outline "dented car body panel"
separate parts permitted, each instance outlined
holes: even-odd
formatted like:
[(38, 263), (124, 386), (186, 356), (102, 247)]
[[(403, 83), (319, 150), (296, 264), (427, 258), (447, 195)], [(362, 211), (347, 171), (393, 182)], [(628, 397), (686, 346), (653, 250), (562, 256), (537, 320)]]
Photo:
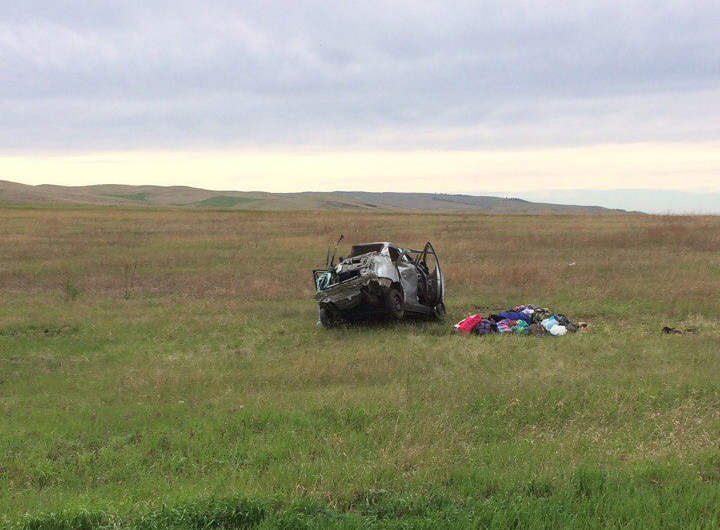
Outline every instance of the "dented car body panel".
[(350, 255), (335, 265), (330, 261), (327, 268), (314, 270), (313, 275), (316, 289), (315, 298), (323, 316), (323, 311), (335, 319), (363, 314), (382, 313), (388, 309), (387, 300), (388, 296), (402, 297), (402, 302), (395, 300), (397, 314), (412, 313), (422, 315), (437, 316), (444, 312), (444, 279), (436, 254), (429, 241), (422, 251), (402, 248), (390, 242), (379, 242), (353, 246)]

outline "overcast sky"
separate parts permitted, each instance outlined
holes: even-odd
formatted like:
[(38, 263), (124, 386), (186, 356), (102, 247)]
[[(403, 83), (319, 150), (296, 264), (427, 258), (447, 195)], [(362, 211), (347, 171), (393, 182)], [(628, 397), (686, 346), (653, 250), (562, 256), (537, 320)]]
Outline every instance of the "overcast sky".
[[(83, 184), (124, 178), (106, 167), (114, 162), (133, 159), (134, 169), (124, 182), (170, 184), (174, 165), (198, 152), (178, 183), (223, 189), (347, 189), (468, 192), (514, 191), (520, 181), (530, 191), (566, 188), (720, 191), (720, 2), (716, 0), (638, 0), (467, 2), (352, 1), (219, 1), (25, 0), (6, 3), (0, 11), (0, 178), (31, 183)], [(401, 165), (412, 152), (434, 161), (437, 173), (412, 181), (414, 164)], [(74, 178), (67, 163), (91, 156), (98, 171)], [(391, 174), (377, 175), (367, 156), (395, 161), (397, 186)], [(274, 157), (308, 156), (315, 164), (294, 172), (292, 163), (268, 163)], [(517, 152), (544, 161), (542, 172), (515, 162)], [(680, 162), (696, 152), (703, 162), (684, 175)], [(659, 152), (673, 159), (671, 172), (652, 155)], [(595, 153), (591, 168), (580, 164), (588, 152)], [(316, 176), (337, 168), (337, 181)], [(468, 156), (477, 163), (476, 171), (466, 165)], [(465, 157), (456, 169), (454, 152)]]

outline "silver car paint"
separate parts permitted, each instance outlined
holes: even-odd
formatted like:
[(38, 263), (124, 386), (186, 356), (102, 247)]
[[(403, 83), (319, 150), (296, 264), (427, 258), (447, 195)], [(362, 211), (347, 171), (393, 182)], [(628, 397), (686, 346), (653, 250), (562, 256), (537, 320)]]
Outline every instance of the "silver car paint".
[[(390, 284), (396, 284), (401, 286), (404, 296), (407, 310), (425, 313), (432, 312), (432, 308), (419, 303), (418, 298), (418, 280), (416, 268), (411, 259), (403, 257), (396, 264), (392, 261), (389, 251), (390, 246), (396, 248), (402, 256), (406, 256), (402, 249), (388, 243), (383, 243), (383, 249), (379, 252), (373, 252), (345, 259), (335, 266), (334, 271), (339, 274), (351, 273), (359, 270), (360, 276), (328, 287), (315, 293), (314, 297), (319, 304), (332, 304), (340, 310), (350, 309), (362, 303), (364, 299), (362, 289), (371, 285), (376, 294), (382, 294), (388, 289)], [(441, 271), (442, 292), (444, 296), (444, 278)]]
[(360, 303), (363, 298), (361, 290), (372, 282), (377, 282), (379, 291), (384, 291), (389, 287), (379, 280), (388, 279), (392, 283), (400, 283), (399, 274), (388, 253), (380, 253), (375, 252), (346, 259), (335, 266), (334, 271), (339, 274), (360, 271), (360, 276), (344, 282), (329, 286), (326, 290), (317, 291), (314, 297), (318, 303), (326, 304), (332, 303), (340, 309), (349, 309)]

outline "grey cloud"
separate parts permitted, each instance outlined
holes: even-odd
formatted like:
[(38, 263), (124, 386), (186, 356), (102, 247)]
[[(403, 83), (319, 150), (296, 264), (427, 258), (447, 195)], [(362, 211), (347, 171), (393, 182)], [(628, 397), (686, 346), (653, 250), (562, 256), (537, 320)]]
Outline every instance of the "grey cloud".
[(624, 1), (409, 2), (135, 1), (30, 0), (16, 3), (0, 12), (0, 144), (6, 150), (146, 148), (291, 145), (464, 148), (498, 146), (561, 145), (615, 141), (720, 140), (720, 4), (715, 1)]

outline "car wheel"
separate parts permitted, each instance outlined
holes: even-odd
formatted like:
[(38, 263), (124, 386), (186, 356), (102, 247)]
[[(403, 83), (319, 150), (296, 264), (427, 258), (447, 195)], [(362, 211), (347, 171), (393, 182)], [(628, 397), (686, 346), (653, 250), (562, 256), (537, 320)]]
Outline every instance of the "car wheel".
[(334, 313), (330, 309), (319, 307), (319, 321), (323, 328), (331, 328), (337, 325), (337, 319)]
[(436, 318), (441, 320), (445, 318), (446, 316), (446, 309), (443, 302), (440, 302), (434, 309), (435, 316)]
[(404, 317), (405, 309), (405, 305), (404, 298), (401, 291), (396, 287), (392, 287), (385, 296), (384, 300), (385, 312), (389, 320), (395, 321), (400, 320)]

